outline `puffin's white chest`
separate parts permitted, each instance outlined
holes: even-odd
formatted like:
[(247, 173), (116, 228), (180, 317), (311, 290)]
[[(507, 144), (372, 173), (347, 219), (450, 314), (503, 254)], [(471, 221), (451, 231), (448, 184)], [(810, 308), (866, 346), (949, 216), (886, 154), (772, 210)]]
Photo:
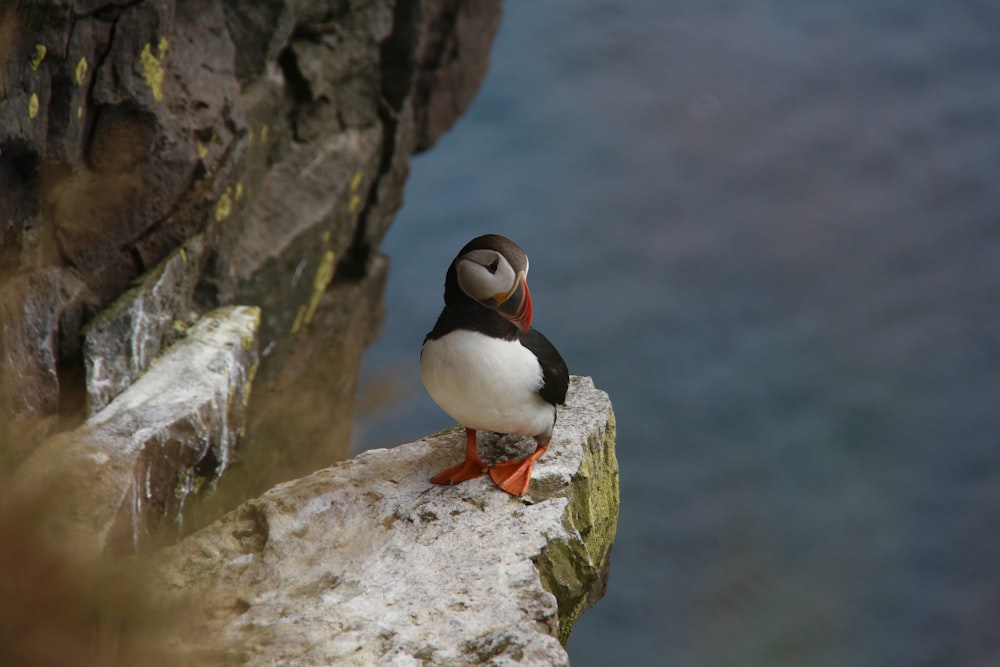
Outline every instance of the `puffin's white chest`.
[(554, 424), (555, 408), (536, 393), (542, 384), (542, 371), (536, 356), (517, 341), (506, 341), (468, 330), (455, 330), (436, 340), (428, 340), (423, 346), (420, 365), (422, 380), (430, 395), (441, 408), (459, 423), (469, 428), (533, 436), (547, 434)]

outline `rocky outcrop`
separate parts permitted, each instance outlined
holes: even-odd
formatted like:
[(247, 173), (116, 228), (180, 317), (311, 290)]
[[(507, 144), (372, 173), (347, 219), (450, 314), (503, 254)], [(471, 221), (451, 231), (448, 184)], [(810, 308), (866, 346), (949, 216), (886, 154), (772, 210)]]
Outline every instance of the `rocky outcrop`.
[[(434, 472), (464, 455), (464, 433), (458, 428), (388, 450), (376, 450), (274, 488), (155, 557), (154, 584), (164, 603), (182, 609), (187, 625), (178, 632), (178, 660), (186, 664), (309, 665), (563, 665), (569, 662), (562, 645), (576, 617), (603, 594), (618, 510), (618, 470), (614, 452), (615, 426), (609, 398), (587, 378), (574, 378), (547, 454), (539, 461), (528, 495), (518, 500), (500, 491), (485, 477), (452, 487), (436, 487), (427, 482)], [(518, 443), (508, 435), (499, 443), (494, 436), (480, 442), (486, 460)], [(533, 450), (531, 439), (519, 443)]]
[(400, 203), (411, 154), (429, 147), (466, 108), (482, 79), (499, 17), (499, 0), (319, 0), (252, 0), (242, 3), (128, 0), (49, 0), (0, 6), (0, 315), (5, 326), (0, 330), (0, 475), (11, 475), (46, 438), (98, 417), (207, 311), (236, 304), (259, 308), (259, 372), (232, 484), (218, 507), (346, 455), (360, 352), (378, 330), (386, 263), (376, 250)]
[(194, 294), (203, 248), (202, 237), (195, 236), (165, 259), (161, 264), (145, 275), (141, 283), (117, 300), (113, 306), (101, 312), (84, 330), (84, 358), (86, 374), (86, 397), (88, 413), (92, 415), (102, 409), (144, 373), (159, 353), (182, 334), (193, 320), (195, 311)]
[[(387, 262), (376, 250), (398, 207), (412, 152), (428, 148), (467, 106), (481, 81), (499, 16), (499, 0), (254, 0), (238, 3), (179, 0), (49, 0), (0, 6), (0, 352), (0, 533), (11, 546), (0, 586), (0, 655), (17, 664), (69, 645), (67, 664), (151, 664), (566, 664), (563, 642), (577, 616), (602, 595), (619, 506), (613, 418), (607, 396), (579, 378), (526, 498), (512, 499), (483, 479), (446, 489), (428, 484), (431, 473), (460, 456), (464, 440), (456, 430), (326, 467), (346, 454), (360, 354), (378, 329)], [(105, 591), (132, 588), (105, 573), (135, 563), (150, 594), (130, 592), (109, 603)], [(167, 641), (137, 639), (136, 625), (156, 626)], [(516, 443), (485, 441), (486, 454)], [(10, 579), (10, 572), (30, 572), (25, 582)], [(206, 528), (169, 547), (198, 525)]]
[(208, 312), (136, 381), (77, 429), (59, 434), (43, 443), (20, 468), (10, 491), (20, 511), (37, 517), (39, 531), (52, 548), (72, 559), (87, 561), (105, 553), (126, 553), (173, 541), (183, 532), (185, 504), (214, 485), (230, 463), (242, 425), (259, 359), (257, 334), (261, 311), (254, 307), (235, 307)]

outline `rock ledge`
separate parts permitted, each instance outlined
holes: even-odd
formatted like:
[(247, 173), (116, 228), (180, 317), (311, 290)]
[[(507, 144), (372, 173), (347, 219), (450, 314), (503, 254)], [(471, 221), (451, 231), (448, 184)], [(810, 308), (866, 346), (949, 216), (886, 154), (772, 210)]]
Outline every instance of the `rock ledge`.
[(261, 314), (257, 307), (235, 306), (207, 312), (184, 336), (150, 364), (150, 368), (118, 396), (78, 428), (55, 435), (36, 449), (13, 478), (11, 498), (27, 512), (38, 512), (39, 531), (55, 549), (78, 562), (88, 562), (102, 555), (120, 555), (174, 541), (183, 530), (185, 502), (201, 488), (213, 485), (227, 467), (241, 429), (259, 357), (257, 335)]
[[(572, 379), (567, 405), (561, 410), (550, 450), (538, 463), (529, 495), (517, 500), (496, 489), (486, 477), (452, 487), (436, 487), (427, 482), (434, 472), (462, 456), (465, 436), (458, 427), (393, 449), (373, 450), (305, 477), (278, 486), (154, 557), (154, 586), (168, 604), (187, 604), (190, 627), (183, 630), (179, 658), (189, 664), (400, 665), (567, 665), (563, 644), (576, 617), (603, 595), (618, 510), (618, 470), (614, 452), (615, 424), (609, 398), (587, 378)], [(509, 440), (481, 433), (480, 447), (486, 457)]]

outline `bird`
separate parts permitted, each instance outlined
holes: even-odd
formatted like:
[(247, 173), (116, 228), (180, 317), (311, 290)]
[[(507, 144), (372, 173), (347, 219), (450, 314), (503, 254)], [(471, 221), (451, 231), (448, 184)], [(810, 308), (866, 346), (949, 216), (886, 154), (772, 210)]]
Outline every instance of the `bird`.
[[(529, 263), (526, 253), (515, 243), (502, 235), (486, 234), (472, 239), (459, 252), (447, 270), (444, 288), (444, 308), (424, 340), (420, 356), (420, 376), (430, 396), (442, 410), (466, 428), (466, 459), (436, 474), (430, 482), (441, 485), (457, 484), (488, 473), (495, 484), (512, 496), (522, 496), (529, 487), (533, 464), (548, 450), (556, 420), (558, 406), (565, 403), (570, 377), (563, 357), (546, 337), (531, 327), (533, 308), (527, 278)], [(533, 437), (537, 449), (525, 458), (487, 465), (477, 454), (477, 434), (480, 430)]]

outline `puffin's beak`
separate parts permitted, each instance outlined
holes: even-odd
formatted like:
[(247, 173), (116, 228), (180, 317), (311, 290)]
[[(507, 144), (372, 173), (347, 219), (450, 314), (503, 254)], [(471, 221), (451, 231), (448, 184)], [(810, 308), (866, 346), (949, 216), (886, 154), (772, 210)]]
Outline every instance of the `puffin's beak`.
[(524, 272), (519, 272), (513, 289), (506, 294), (498, 294), (495, 298), (497, 303), (496, 310), (503, 317), (514, 324), (522, 331), (527, 331), (530, 327), (532, 315), (532, 305), (530, 293)]

